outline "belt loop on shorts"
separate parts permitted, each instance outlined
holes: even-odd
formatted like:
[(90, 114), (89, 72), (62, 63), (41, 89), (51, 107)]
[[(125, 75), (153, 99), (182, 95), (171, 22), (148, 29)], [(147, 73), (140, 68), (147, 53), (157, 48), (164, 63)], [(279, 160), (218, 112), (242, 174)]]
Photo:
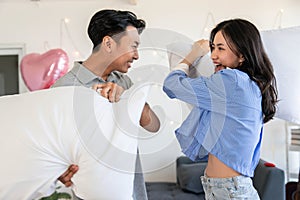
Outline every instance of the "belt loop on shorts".
[(235, 189), (239, 188), (238, 187), (238, 182), (237, 177), (234, 177), (232, 178), (234, 183)]
[(204, 174), (204, 176), (201, 176), (200, 178), (203, 183), (206, 183), (207, 182), (207, 178)]

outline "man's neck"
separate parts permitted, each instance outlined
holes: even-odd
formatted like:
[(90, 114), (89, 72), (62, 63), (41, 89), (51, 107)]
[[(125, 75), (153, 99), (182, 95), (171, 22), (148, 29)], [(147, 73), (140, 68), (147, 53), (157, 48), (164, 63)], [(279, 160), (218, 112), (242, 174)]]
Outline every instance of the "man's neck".
[(97, 63), (92, 61), (94, 60), (88, 59), (81, 64), (85, 67), (86, 67), (86, 68), (97, 76), (102, 78), (102, 79), (106, 81), (108, 77), (111, 72), (106, 66), (108, 66), (104, 63)]

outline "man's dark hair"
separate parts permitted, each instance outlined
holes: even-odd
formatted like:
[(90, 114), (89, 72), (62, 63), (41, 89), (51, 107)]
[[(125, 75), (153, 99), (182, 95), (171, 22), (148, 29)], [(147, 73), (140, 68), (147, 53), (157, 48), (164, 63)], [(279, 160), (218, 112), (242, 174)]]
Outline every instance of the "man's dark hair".
[(94, 14), (94, 15), (91, 19), (88, 28), (88, 34), (93, 44), (93, 49), (99, 45), (102, 41), (105, 36), (111, 36), (111, 37), (119, 33), (125, 32), (127, 26), (133, 26), (137, 28), (139, 35), (144, 29), (146, 24), (144, 20), (140, 19), (137, 19), (137, 16), (133, 13), (129, 11), (112, 10), (106, 9), (108, 10), (101, 10)]

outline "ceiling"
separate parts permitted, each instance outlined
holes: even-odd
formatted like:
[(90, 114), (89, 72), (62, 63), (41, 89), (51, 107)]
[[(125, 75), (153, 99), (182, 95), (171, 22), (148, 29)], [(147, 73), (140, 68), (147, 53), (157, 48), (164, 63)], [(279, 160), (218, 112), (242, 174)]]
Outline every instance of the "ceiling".
[[(22, 3), (27, 2), (49, 2), (53, 1), (51, 2), (55, 1), (57, 2), (58, 1), (85, 1), (83, 2), (90, 1), (100, 1), (98, 0), (0, 0), (0, 3), (5, 2), (24, 2)], [(137, 1), (139, 0), (123, 0), (127, 2), (128, 2), (128, 3), (133, 5), (137, 5)]]

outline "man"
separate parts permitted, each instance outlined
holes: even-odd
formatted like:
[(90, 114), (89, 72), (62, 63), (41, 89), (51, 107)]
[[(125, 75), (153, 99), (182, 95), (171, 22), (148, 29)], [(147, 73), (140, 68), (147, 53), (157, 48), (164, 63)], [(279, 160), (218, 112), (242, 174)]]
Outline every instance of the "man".
[[(84, 62), (76, 62), (71, 71), (57, 81), (52, 87), (76, 85), (80, 85), (94, 89), (111, 102), (118, 102), (123, 91), (129, 89), (133, 84), (129, 77), (124, 74), (130, 68), (133, 61), (139, 58), (137, 49), (139, 45), (140, 41), (139, 35), (145, 27), (145, 22), (137, 18), (135, 14), (128, 11), (106, 10), (101, 10), (94, 15), (91, 19), (88, 28), (88, 34), (93, 44), (93, 50), (91, 55)], [(159, 120), (146, 102), (140, 120), (140, 125), (147, 130), (151, 132), (155, 132), (159, 130), (160, 124)], [(147, 199), (145, 185), (142, 173), (135, 173), (133, 197), (139, 200)], [(68, 187), (72, 184), (71, 178), (78, 171), (78, 166), (72, 164), (67, 171), (58, 179)], [(141, 172), (141, 165), (139, 155), (137, 152), (136, 167), (136, 172)]]

